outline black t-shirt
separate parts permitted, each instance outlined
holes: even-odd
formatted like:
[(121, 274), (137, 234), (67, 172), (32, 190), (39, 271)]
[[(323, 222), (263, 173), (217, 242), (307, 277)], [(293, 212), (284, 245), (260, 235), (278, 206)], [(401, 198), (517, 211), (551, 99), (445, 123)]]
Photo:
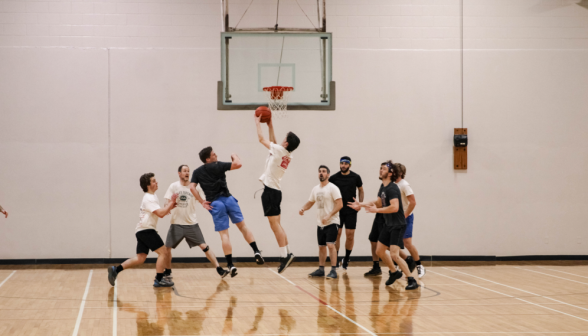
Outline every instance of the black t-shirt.
[(227, 187), (226, 176), (225, 172), (231, 170), (232, 162), (217, 162), (205, 164), (194, 170), (192, 175), (191, 182), (199, 184), (204, 191), (207, 201), (212, 202), (221, 196), (229, 197), (231, 195)]
[(353, 198), (357, 197), (357, 188), (362, 187), (363, 184), (360, 176), (352, 171), (348, 175), (344, 175), (340, 172), (333, 175), (329, 178), (329, 182), (334, 183), (340, 190), (342, 195), (343, 207), (340, 211), (341, 214), (356, 212), (356, 211), (348, 206), (348, 202), (354, 202)]
[(385, 221), (385, 226), (393, 228), (401, 228), (406, 226), (406, 222), (403, 208), (401, 198), (401, 193), (398, 187), (395, 183), (391, 182), (386, 186), (382, 184), (379, 190), (378, 195), (381, 199), (382, 204), (382, 208), (388, 207), (390, 204), (390, 200), (398, 199), (399, 206), (399, 210), (395, 213), (389, 213), (383, 214)]

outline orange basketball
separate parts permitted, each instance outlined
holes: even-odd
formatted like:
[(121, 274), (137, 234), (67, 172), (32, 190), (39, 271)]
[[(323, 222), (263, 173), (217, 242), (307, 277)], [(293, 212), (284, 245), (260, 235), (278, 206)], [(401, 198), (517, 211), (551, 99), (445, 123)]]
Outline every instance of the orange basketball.
[(255, 112), (255, 116), (257, 117), (261, 116), (260, 122), (262, 123), (266, 123), (270, 121), (271, 119), (271, 111), (268, 107), (262, 106), (261, 106), (257, 108)]

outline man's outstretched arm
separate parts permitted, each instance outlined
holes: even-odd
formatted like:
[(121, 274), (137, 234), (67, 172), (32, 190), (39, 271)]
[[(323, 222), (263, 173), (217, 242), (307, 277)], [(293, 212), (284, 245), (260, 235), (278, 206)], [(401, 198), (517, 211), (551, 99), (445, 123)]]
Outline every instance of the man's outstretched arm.
[(269, 139), (271, 143), (277, 144), (276, 140), (273, 126), (273, 122), (271, 118), (268, 123), (269, 133)]
[(255, 117), (255, 119), (257, 130), (258, 138), (259, 142), (263, 145), (268, 149), (270, 149), (270, 141), (264, 138), (263, 133), (261, 127), (261, 123), (260, 121), (261, 117)]

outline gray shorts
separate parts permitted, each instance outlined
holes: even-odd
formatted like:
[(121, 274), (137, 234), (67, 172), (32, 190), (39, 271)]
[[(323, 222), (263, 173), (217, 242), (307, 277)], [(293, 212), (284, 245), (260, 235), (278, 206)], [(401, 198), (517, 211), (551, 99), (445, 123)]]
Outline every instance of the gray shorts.
[(187, 225), (171, 224), (168, 233), (165, 245), (166, 247), (175, 249), (182, 241), (185, 238), (190, 248), (201, 245), (205, 243), (204, 237), (198, 224), (191, 225)]

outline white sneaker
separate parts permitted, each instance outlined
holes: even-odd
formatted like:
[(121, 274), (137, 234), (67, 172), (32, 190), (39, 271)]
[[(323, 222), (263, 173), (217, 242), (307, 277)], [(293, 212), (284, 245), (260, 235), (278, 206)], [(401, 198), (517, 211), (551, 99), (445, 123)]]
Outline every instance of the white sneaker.
[(418, 277), (421, 278), (424, 276), (425, 276), (426, 272), (424, 266), (420, 265), (417, 265), (416, 267), (417, 269)]

